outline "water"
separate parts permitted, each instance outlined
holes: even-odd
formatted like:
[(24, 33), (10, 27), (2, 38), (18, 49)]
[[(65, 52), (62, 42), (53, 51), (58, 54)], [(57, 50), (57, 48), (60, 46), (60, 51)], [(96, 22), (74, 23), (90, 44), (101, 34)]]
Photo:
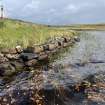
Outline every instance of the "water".
[(17, 105), (35, 105), (30, 102), (30, 97), (34, 98), (34, 102), (36, 99), (36, 94), (40, 94), (39, 96), (44, 98), (39, 98), (42, 104), (39, 105), (104, 105), (105, 103), (103, 102), (98, 102), (88, 101), (84, 94), (82, 93), (72, 94), (74, 93), (70, 90), (71, 86), (81, 82), (84, 79), (90, 75), (101, 72), (105, 72), (105, 32), (103, 31), (90, 31), (88, 32), (81, 32), (80, 38), (81, 40), (80, 42), (76, 43), (76, 45), (61, 54), (55, 56), (58, 56), (56, 60), (55, 58), (54, 61), (49, 63), (48, 65), (44, 65), (41, 67), (35, 70), (27, 71), (20, 73), (16, 76), (13, 79), (13, 81), (6, 85), (1, 87), (0, 95), (1, 97), (5, 97), (7, 100), (6, 104), (2, 104), (5, 105), (10, 104), (12, 99), (9, 98), (11, 97), (15, 99), (14, 104)]
[[(71, 49), (63, 55), (63, 58), (61, 58), (52, 63), (53, 67), (57, 69), (58, 69), (58, 75), (55, 71), (55, 74), (53, 75), (57, 76), (62, 75), (64, 77), (66, 76), (68, 80), (69, 77), (70, 79), (69, 83), (79, 82), (77, 81), (81, 80), (91, 74), (92, 74), (103, 71), (105, 70), (104, 67), (105, 69), (105, 62), (104, 64), (105, 60), (105, 32), (100, 32), (94, 31), (96, 32), (88, 32), (82, 33), (81, 37), (81, 41), (75, 45), (75, 47)], [(97, 61), (103, 61), (103, 63), (91, 63), (91, 61), (99, 62)], [(65, 80), (64, 78), (63, 79), (64, 83), (67, 83), (64, 80)], [(59, 82), (59, 77), (57, 79)], [(80, 65), (83, 64), (85, 65)], [(62, 74), (63, 72), (63, 75)]]

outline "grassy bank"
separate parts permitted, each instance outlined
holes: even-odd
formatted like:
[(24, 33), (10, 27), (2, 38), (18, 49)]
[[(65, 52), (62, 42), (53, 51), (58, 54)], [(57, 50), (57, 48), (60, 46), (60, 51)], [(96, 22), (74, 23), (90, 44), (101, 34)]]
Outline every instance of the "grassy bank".
[(72, 36), (77, 32), (73, 31), (72, 31), (64, 29), (63, 30), (58, 28), (57, 27), (53, 28), (43, 25), (39, 25), (31, 23), (21, 21), (17, 20), (5, 19), (2, 21), (0, 21), (0, 48), (12, 48), (16, 46), (18, 44), (24, 47), (30, 46), (34, 44), (42, 44), (46, 42), (49, 38), (53, 38), (57, 36), (68, 35)]

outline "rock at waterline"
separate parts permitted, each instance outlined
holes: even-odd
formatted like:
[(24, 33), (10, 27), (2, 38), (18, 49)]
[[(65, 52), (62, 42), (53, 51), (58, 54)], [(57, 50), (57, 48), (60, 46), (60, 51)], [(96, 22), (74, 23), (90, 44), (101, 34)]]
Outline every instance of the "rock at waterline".
[(79, 42), (80, 42), (80, 38), (77, 36), (75, 36), (74, 39), (74, 41)]

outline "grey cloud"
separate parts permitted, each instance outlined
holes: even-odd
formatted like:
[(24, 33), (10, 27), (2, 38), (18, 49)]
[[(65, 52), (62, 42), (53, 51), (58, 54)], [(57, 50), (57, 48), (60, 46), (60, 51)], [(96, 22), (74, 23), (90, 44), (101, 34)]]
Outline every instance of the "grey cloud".
[(49, 0), (4, 0), (5, 10), (7, 11), (5, 11), (8, 17), (14, 18), (21, 19), (34, 22), (36, 23), (49, 24), (65, 24), (82, 23), (100, 23), (104, 22), (105, 24), (105, 17), (104, 13), (105, 7), (105, 0), (51, 0), (53, 1)]

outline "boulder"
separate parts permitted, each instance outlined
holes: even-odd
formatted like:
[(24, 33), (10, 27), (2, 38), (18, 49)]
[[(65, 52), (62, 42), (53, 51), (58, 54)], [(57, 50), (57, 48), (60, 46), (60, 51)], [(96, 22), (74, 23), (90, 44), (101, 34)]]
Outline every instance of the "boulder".
[(49, 44), (49, 49), (50, 51), (56, 49), (58, 47), (54, 44), (56, 43), (53, 43)]
[(66, 37), (62, 37), (63, 42), (65, 43), (69, 42), (68, 41)]
[(22, 51), (24, 52), (22, 53), (33, 53), (34, 51), (34, 47), (28, 47)]
[(21, 46), (16, 46), (16, 48), (15, 48), (17, 52), (18, 54), (19, 52), (19, 54), (23, 52), (23, 50)]
[(48, 58), (48, 55), (45, 53), (40, 53), (38, 59), (39, 60), (43, 60)]
[(34, 53), (39, 53), (44, 51), (44, 50), (43, 46), (35, 46), (34, 51)]
[(67, 41), (65, 37), (61, 37), (59, 40), (63, 43), (67, 43)]
[(45, 51), (49, 51), (49, 45), (47, 44), (45, 45), (43, 45), (44, 52)]
[(0, 54), (0, 64), (6, 62), (8, 62), (8, 60), (5, 56), (4, 58), (4, 54)]
[(56, 38), (57, 43), (58, 41), (58, 46), (63, 46), (64, 40), (64, 38)]
[(5, 57), (10, 60), (18, 60), (20, 56), (19, 54), (5, 54)]
[(17, 52), (15, 48), (10, 48), (12, 49), (2, 49), (1, 53), (6, 54), (17, 54)]
[(69, 41), (68, 43), (64, 43), (63, 47), (68, 47), (70, 45)]
[(67, 42), (71, 41), (71, 37), (69, 36), (64, 36), (63, 39), (64, 37), (66, 42)]
[(80, 38), (77, 36), (75, 36), (74, 39), (74, 41), (79, 42), (80, 42)]
[(36, 46), (32, 47), (26, 47), (28, 48), (23, 51), (23, 52), (28, 53), (39, 53), (44, 51), (44, 50), (43, 46)]
[(30, 60), (26, 62), (25, 63), (26, 66), (32, 67), (36, 65), (37, 64), (37, 60), (35, 59), (31, 59), (33, 60)]
[(16, 73), (19, 69), (20, 71), (23, 70), (24, 66), (25, 68), (24, 62), (23, 62), (19, 60), (15, 61), (11, 61), (10, 63), (12, 67), (13, 66), (16, 70)]
[(17, 71), (15, 69), (9, 62), (7, 63), (8, 62), (0, 64), (0, 76), (7, 76), (11, 75), (15, 72)]
[(20, 58), (24, 61), (26, 61), (34, 59), (38, 59), (38, 54), (32, 53), (22, 53), (21, 55), (20, 53)]
[(55, 41), (55, 42), (44, 45), (43, 44), (44, 51), (51, 51), (58, 47), (59, 46), (57, 41)]
[(50, 52), (52, 55), (52, 53), (56, 53), (58, 50), (59, 49), (55, 49)]

